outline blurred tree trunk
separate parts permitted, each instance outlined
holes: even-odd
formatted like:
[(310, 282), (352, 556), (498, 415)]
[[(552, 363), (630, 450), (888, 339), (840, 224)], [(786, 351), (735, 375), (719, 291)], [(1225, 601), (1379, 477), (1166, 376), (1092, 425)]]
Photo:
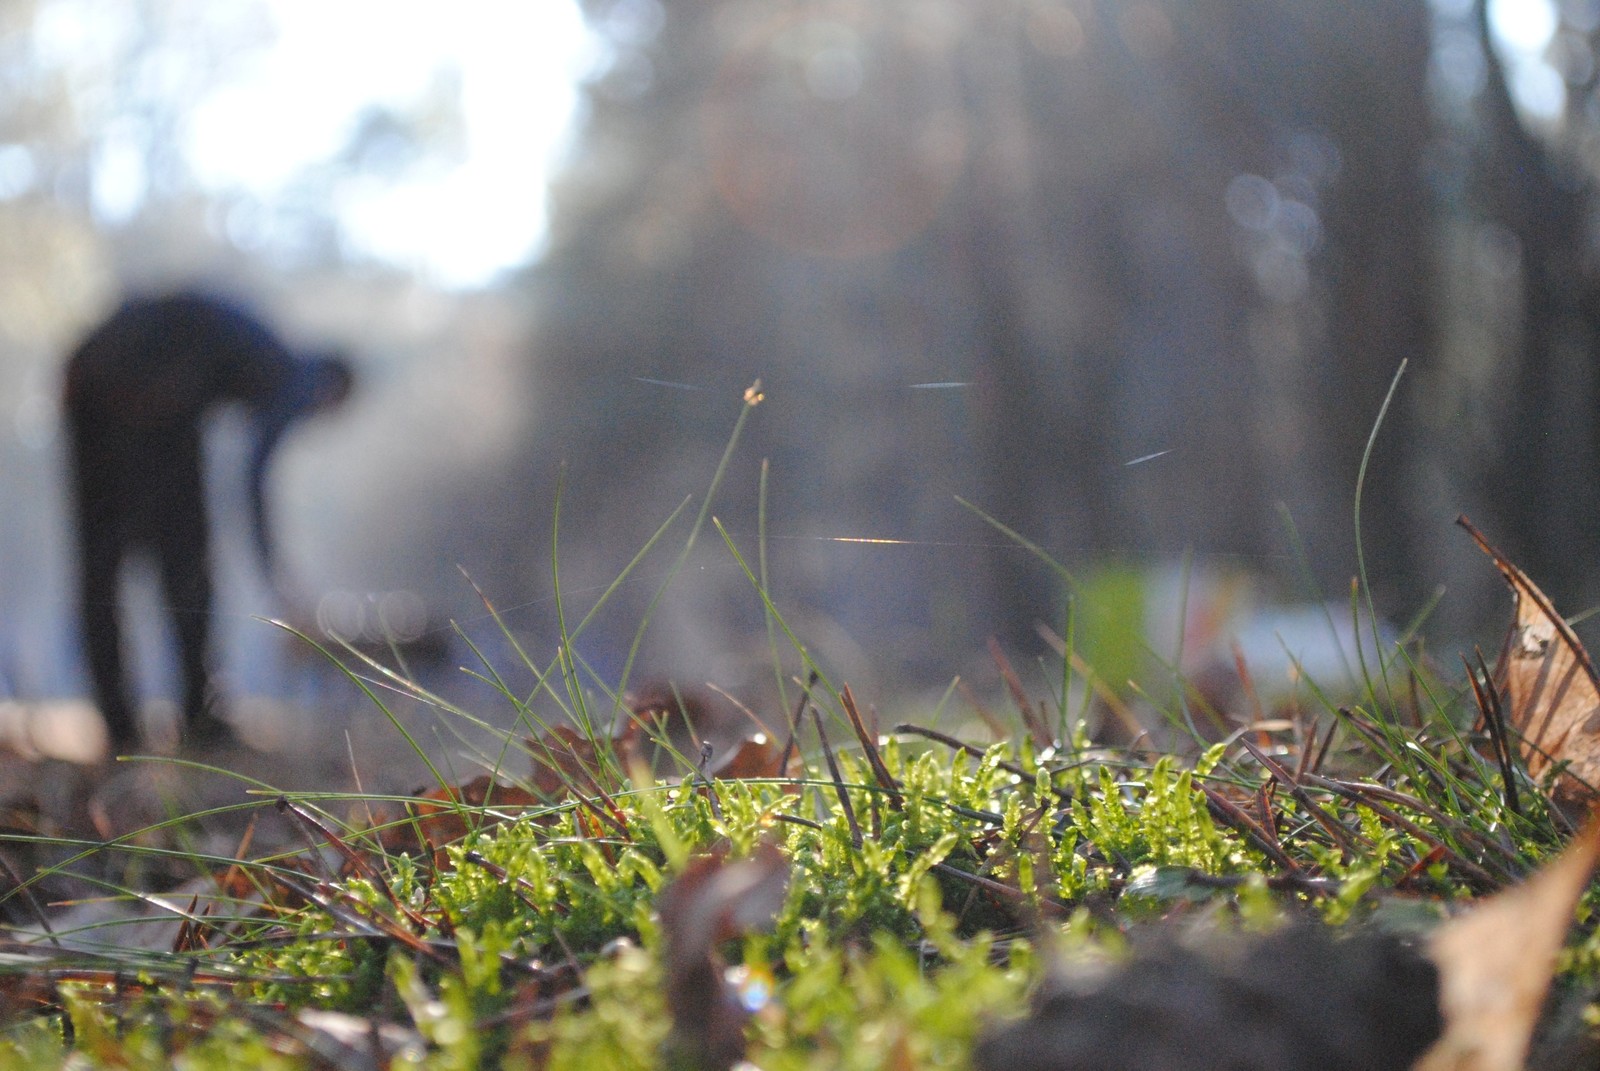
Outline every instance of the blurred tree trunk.
[[(1450, 519), (1420, 516), (1415, 412), (1417, 387), (1432, 360), (1435, 340), (1434, 229), (1436, 220), (1424, 162), (1435, 131), (1428, 88), (1430, 14), (1423, 0), (1363, 0), (1353, 3), (1302, 3), (1291, 0), (1214, 0), (1195, 11), (1201, 32), (1188, 63), (1196, 90), (1222, 118), (1221, 129), (1245, 166), (1274, 179), (1285, 211), (1295, 200), (1315, 211), (1306, 294), (1293, 302), (1269, 286), (1241, 343), (1254, 355), (1264, 401), (1276, 411), (1263, 415), (1263, 450), (1276, 460), (1282, 498), (1311, 549), (1316, 581), (1330, 596), (1341, 597), (1356, 569), (1353, 503), (1361, 460), (1386, 393), (1403, 360), (1411, 369), (1376, 443), (1364, 487), (1361, 538), (1380, 608), (1399, 617), (1416, 611), (1431, 584), (1418, 528), (1445, 525)], [(1271, 263), (1269, 251), (1252, 262), (1258, 278)]]
[[(1273, 504), (1284, 502), (1310, 546), (1314, 582), (1330, 595), (1342, 596), (1356, 570), (1353, 495), (1369, 433), (1401, 360), (1410, 359), (1414, 386), (1434, 347), (1433, 209), (1423, 164), (1433, 129), (1428, 92), (1429, 14), (1422, 0), (1369, 0), (1354, 5), (1267, 0), (1214, 0), (1198, 4), (1078, 6), (1084, 46), (1066, 63), (1025, 46), (1036, 26), (1005, 26), (1019, 43), (995, 65), (1014, 74), (975, 78), (974, 107), (990, 137), (974, 153), (976, 161), (1024, 160), (1007, 175), (979, 165), (973, 176), (966, 250), (985, 327), (978, 367), (993, 389), (975, 414), (988, 455), (988, 500), (1005, 520), (1065, 554), (1122, 552), (1171, 561), (1186, 552), (1269, 571), (1286, 547)], [(1403, 392), (1389, 414), (1364, 485), (1363, 538), (1370, 575), (1385, 611), (1401, 617), (1418, 609), (1430, 584), (1417, 526), (1447, 527), (1449, 519), (1420, 516), (1411, 395)], [(1007, 608), (1037, 616), (1058, 603), (1038, 590), (1037, 574), (1002, 552), (995, 556), (995, 581)], [(1229, 206), (1241, 180), (1270, 200), (1255, 220)], [(1026, 154), (1009, 152), (1003, 135), (1020, 127), (1030, 133)], [(1172, 451), (1137, 469), (1126, 462), (1162, 450)], [(1053, 281), (1055, 308), (1034, 296)]]
[(1516, 237), (1520, 271), (1520, 328), (1500, 434), (1500, 464), (1490, 479), (1489, 500), (1497, 505), (1505, 549), (1561, 607), (1600, 595), (1593, 566), (1600, 549), (1600, 498), (1597, 493), (1600, 380), (1594, 367), (1600, 347), (1600, 298), (1592, 245), (1594, 230), (1594, 181), (1587, 170), (1525, 127), (1512, 98), (1506, 69), (1489, 30), (1486, 0), (1477, 0), (1475, 17), (1489, 73), (1481, 99), (1482, 137), (1475, 171), (1481, 210)]
[[(1299, 16), (1318, 49), (1309, 69), (1322, 88), (1307, 103), (1339, 150), (1338, 173), (1329, 190), (1324, 218), (1329, 360), (1315, 374), (1316, 394), (1328, 411), (1321, 426), (1330, 432), (1329, 469), (1345, 486), (1331, 489), (1338, 511), (1350, 517), (1361, 459), (1384, 398), (1403, 360), (1410, 367), (1375, 443), (1363, 492), (1361, 535), (1377, 602), (1388, 614), (1403, 620), (1420, 609), (1435, 581), (1431, 564), (1421, 552), (1436, 530), (1447, 530), (1452, 517), (1422, 515), (1426, 496), (1418, 485), (1418, 408), (1431, 403), (1418, 392), (1435, 358), (1437, 288), (1433, 270), (1436, 217), (1424, 160), (1436, 133), (1427, 83), (1430, 46), (1430, 15), (1421, 0), (1365, 0), (1343, 5), (1285, 5)], [(1336, 515), (1333, 533), (1353, 533), (1353, 522)]]

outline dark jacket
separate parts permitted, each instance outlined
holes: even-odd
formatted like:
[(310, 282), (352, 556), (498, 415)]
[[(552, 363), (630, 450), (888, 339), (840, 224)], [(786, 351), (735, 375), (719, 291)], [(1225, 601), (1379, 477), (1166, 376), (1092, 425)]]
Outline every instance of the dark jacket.
[(216, 408), (237, 403), (248, 411), (254, 437), (246, 477), (254, 539), (265, 568), (272, 570), (272, 541), (264, 502), (267, 462), (285, 430), (319, 404), (334, 361), (296, 358), (258, 319), (224, 299), (195, 292), (128, 300), (82, 342), (67, 364), (64, 392), (65, 413), (91, 471), (79, 474), (97, 490), (106, 511), (131, 516), (203, 508), (203, 503), (151, 501), (163, 477), (179, 477), (170, 486), (197, 486), (187, 473), (161, 473), (162, 466), (194, 467), (199, 464), (201, 433), (206, 416)]

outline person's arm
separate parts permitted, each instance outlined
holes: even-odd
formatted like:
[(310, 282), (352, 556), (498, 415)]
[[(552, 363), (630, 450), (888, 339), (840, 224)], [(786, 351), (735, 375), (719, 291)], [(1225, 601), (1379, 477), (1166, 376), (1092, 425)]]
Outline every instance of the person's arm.
[(247, 470), (247, 489), (254, 540), (264, 574), (277, 586), (275, 542), (267, 500), (267, 480), (272, 456), (285, 430), (304, 418), (341, 402), (350, 389), (351, 377), (348, 366), (341, 358), (321, 356), (290, 362), (276, 389), (254, 408), (255, 439)]
[(267, 500), (267, 482), (272, 456), (284, 432), (293, 421), (294, 413), (287, 404), (257, 410), (254, 421), (255, 439), (252, 447), (246, 475), (246, 487), (253, 540), (263, 573), (270, 581), (277, 582), (276, 544)]

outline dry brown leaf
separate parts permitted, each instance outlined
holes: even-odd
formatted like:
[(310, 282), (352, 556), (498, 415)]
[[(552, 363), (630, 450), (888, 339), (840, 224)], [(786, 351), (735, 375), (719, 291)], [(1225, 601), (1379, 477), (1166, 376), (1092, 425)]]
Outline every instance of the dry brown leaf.
[[(504, 817), (492, 808), (520, 809), (561, 802), (576, 794), (588, 806), (588, 815), (580, 813), (580, 821), (603, 820), (620, 822), (605, 789), (602, 771), (612, 766), (630, 770), (639, 767), (647, 744), (639, 724), (644, 711), (657, 709), (643, 706), (612, 737), (591, 737), (570, 726), (557, 726), (526, 742), (532, 760), (528, 788), (504, 784), (484, 774), (462, 785), (417, 791), (414, 801), (380, 816), (384, 828), (378, 839), (387, 850), (407, 852), (428, 851), (443, 865), (442, 846), (466, 837), (469, 817), (473, 825), (494, 824)], [(739, 738), (706, 773), (722, 779), (794, 777), (804, 770), (797, 756), (792, 757), (786, 768), (780, 768), (780, 752), (763, 733)], [(492, 810), (478, 814), (487, 801)]]
[[(550, 801), (558, 801), (566, 797), (573, 788), (585, 794), (593, 794), (598, 786), (597, 775), (603, 767), (598, 738), (592, 738), (570, 726), (557, 726), (536, 738), (529, 738), (528, 743), (532, 758), (531, 786)], [(630, 725), (607, 742), (625, 769), (628, 757), (636, 746), (636, 730)]]
[(1537, 586), (1501, 553), (1463, 516), (1457, 520), (1494, 562), (1513, 591), (1514, 619), (1496, 666), (1493, 679), (1509, 724), (1521, 735), (1521, 751), (1530, 775), (1538, 781), (1557, 766), (1566, 765), (1552, 783), (1552, 795), (1558, 804), (1583, 810), (1593, 807), (1600, 782), (1600, 678), (1579, 639)]
[(61, 1007), (61, 999), (54, 980), (45, 971), (25, 971), (0, 976), (0, 1025), (9, 1026), (40, 1014), (55, 1011)]
[(398, 821), (396, 816), (390, 819), (392, 823), (379, 836), (380, 843), (389, 851), (413, 852), (423, 850), (439, 854), (445, 844), (463, 839), (468, 831), (463, 808), (469, 809), (476, 824), (495, 824), (501, 817), (493, 810), (481, 810), (486, 803), (513, 808), (536, 806), (542, 802), (541, 798), (518, 786), (503, 784), (484, 774), (463, 785), (418, 792), (415, 802), (406, 805), (406, 813), (416, 821)]
[(759, 779), (803, 776), (803, 764), (797, 754), (791, 754), (786, 768), (780, 766), (783, 751), (763, 734), (758, 734), (744, 740), (734, 749), (713, 761), (706, 774), (724, 780)]
[(664, 960), (667, 1006), (674, 1022), (669, 1047), (679, 1066), (725, 1071), (741, 1061), (745, 1051), (743, 1029), (748, 1013), (724, 977), (724, 966), (716, 946), (746, 932), (769, 925), (786, 898), (790, 873), (788, 861), (777, 847), (763, 842), (749, 858), (730, 863), (720, 853), (695, 859), (659, 896), (657, 905), (665, 938)]
[(1521, 1071), (1573, 912), (1600, 856), (1600, 820), (1592, 820), (1556, 861), (1519, 886), (1501, 892), (1440, 928), (1430, 941), (1429, 954), (1440, 971), (1440, 1008), (1446, 1025), (1443, 1035), (1414, 1066), (1413, 1071)]

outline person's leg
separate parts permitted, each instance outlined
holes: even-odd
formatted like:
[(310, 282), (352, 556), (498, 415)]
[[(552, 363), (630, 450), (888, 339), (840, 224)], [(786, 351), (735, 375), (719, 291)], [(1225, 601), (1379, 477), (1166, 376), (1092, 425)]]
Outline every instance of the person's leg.
[(209, 537), (197, 440), (176, 445), (164, 459), (163, 497), (156, 525), (157, 555), (165, 601), (177, 637), (182, 685), (183, 737), (201, 742), (227, 737), (227, 725), (216, 715), (210, 642), (213, 592), (210, 570)]
[(209, 652), (210, 634), (211, 593), (208, 563), (204, 556), (196, 557), (187, 551), (176, 551), (170, 545), (160, 553), (163, 586), (178, 643), (182, 686), (182, 709), (184, 717), (190, 721), (207, 713), (211, 681)]
[(138, 720), (125, 675), (118, 582), (123, 549), (114, 533), (81, 529), (82, 563), (80, 578), (80, 617), (94, 698), (107, 726), (112, 752), (120, 754), (138, 750), (140, 740)]
[(118, 580), (127, 548), (124, 521), (117, 506), (114, 484), (115, 467), (95, 450), (93, 441), (75, 430), (71, 438), (71, 460), (73, 471), (80, 572), (79, 614), (94, 699), (105, 721), (113, 753), (127, 753), (139, 748), (139, 722), (125, 677)]

